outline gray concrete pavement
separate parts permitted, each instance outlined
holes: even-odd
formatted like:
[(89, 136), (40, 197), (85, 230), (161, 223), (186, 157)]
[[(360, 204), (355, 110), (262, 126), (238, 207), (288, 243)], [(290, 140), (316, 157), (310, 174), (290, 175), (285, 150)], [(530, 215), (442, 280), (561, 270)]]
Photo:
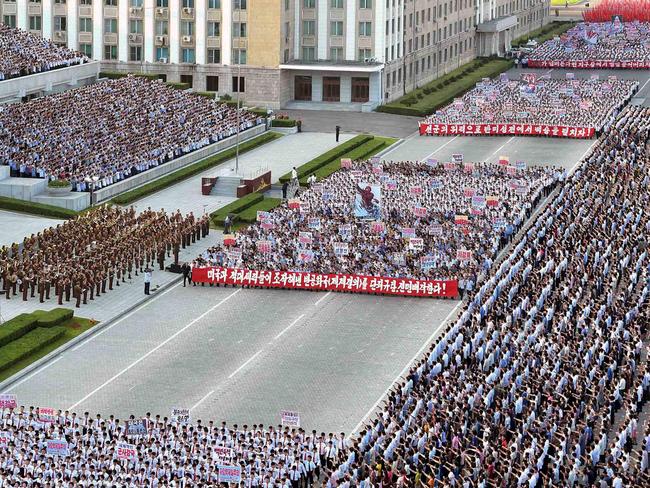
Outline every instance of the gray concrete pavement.
[(0, 246), (5, 245), (10, 245), (15, 242), (22, 242), (25, 237), (39, 232), (49, 227), (58, 225), (64, 221), (55, 219), (14, 212), (0, 210)]

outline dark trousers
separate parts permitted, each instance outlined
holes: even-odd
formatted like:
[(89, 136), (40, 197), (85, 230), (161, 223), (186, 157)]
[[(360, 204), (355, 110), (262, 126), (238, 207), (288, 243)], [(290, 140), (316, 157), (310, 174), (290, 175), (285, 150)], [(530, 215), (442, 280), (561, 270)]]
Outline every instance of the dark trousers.
[(184, 274), (183, 277), (183, 286), (185, 287), (187, 282), (190, 282), (191, 284), (191, 280), (189, 275)]
[(145, 295), (150, 295), (150, 282), (145, 282), (144, 285), (144, 291)]

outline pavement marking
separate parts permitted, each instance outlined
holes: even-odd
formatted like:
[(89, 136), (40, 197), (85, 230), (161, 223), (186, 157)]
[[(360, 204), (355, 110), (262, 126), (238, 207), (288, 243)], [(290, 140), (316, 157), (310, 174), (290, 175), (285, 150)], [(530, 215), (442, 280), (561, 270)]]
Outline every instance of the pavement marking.
[(76, 407), (132, 368), (134, 366), (138, 364), (152, 354), (186, 330), (197, 322), (205, 317), (243, 289), (239, 288), (202, 314), (196, 318), (145, 354), (105, 382), (96, 388), (80, 400), (68, 408), (68, 410), (72, 410)]
[(132, 391), (137, 385), (132, 385), (134, 386), (130, 387), (128, 391)]
[(304, 314), (302, 314), (297, 318), (288, 326), (284, 329), (278, 334), (274, 337), (274, 340), (279, 338), (280, 337), (293, 326), (304, 317)]
[(91, 335), (88, 339), (71, 349), (71, 352), (73, 352), (85, 345), (120, 323), (134, 314), (152, 303), (156, 300), (169, 292), (179, 286), (181, 283), (180, 281), (175, 285), (174, 285), (158, 295), (154, 295), (152, 299), (147, 300), (143, 303), (125, 315), (121, 317), (109, 326), (104, 328), (96, 333)]
[(214, 390), (213, 390), (208, 393), (202, 398), (194, 405), (192, 406), (190, 410), (194, 410), (195, 409), (208, 398), (214, 393)]
[(411, 367), (415, 361), (431, 343), (438, 332), (447, 322), (462, 304), (464, 302), (461, 301), (452, 309), (448, 315), (438, 326), (413, 357), (406, 365), (397, 377), (396, 377), (373, 405), (363, 418), (351, 432), (347, 438), (351, 438), (363, 425), (367, 420), (375, 411), (380, 402), (383, 400), (393, 387)]
[(452, 142), (460, 136), (458, 135), (456, 136), (439, 147), (434, 151), (428, 155), (423, 159), (419, 162), (426, 162), (426, 160), (432, 156)]
[(491, 156), (493, 156), (497, 154), (500, 151), (509, 143), (516, 138), (513, 136), (501, 146), (495, 151), (493, 152)]
[(55, 359), (45, 364), (29, 375), (18, 382), (14, 384), (6, 390), (7, 393), (18, 387), (20, 385), (33, 377), (37, 374), (43, 371), (51, 366), (58, 361), (63, 358), (62, 354)]
[(246, 361), (238, 368), (231, 374), (227, 378), (230, 379), (234, 376), (252, 361), (262, 352), (262, 349), (260, 349), (251, 357)]
[(646, 86), (650, 81), (650, 79), (649, 77), (647, 81), (646, 79), (646, 81), (637, 92), (638, 93), (640, 93)]
[(318, 300), (314, 305), (314, 306), (318, 306), (320, 302), (326, 298), (326, 297), (332, 293), (333, 292), (329, 291)]

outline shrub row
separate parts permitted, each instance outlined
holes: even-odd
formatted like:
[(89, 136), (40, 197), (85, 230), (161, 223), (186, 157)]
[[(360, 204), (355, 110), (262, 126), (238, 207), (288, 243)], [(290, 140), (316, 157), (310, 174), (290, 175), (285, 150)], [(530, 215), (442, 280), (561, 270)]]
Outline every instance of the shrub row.
[(272, 128), (273, 127), (294, 127), (297, 125), (297, 121), (293, 119), (273, 119), (271, 123)]
[(74, 218), (77, 214), (76, 211), (60, 207), (22, 200), (5, 197), (0, 197), (0, 208), (2, 209), (49, 217), (64, 219)]
[[(342, 157), (347, 153), (360, 146), (368, 141), (373, 139), (372, 135), (365, 134), (356, 136), (348, 141), (326, 152), (297, 168), (298, 177), (299, 179), (308, 176), (327, 164), (335, 160)], [(290, 181), (292, 173), (288, 172), (279, 179), (280, 182)]]
[(213, 223), (219, 226), (223, 226), (225, 219), (228, 214), (235, 214), (235, 218), (233, 218), (233, 223), (238, 220), (238, 214), (239, 214), (248, 208), (262, 201), (264, 198), (263, 194), (256, 192), (244, 196), (229, 204), (223, 207), (211, 214), (211, 219)]
[(62, 337), (66, 332), (65, 327), (59, 326), (48, 328), (39, 327), (32, 330), (21, 337), (0, 348), (0, 371), (10, 367), (56, 341)]
[(99, 72), (99, 78), (106, 78), (115, 80), (116, 79), (124, 78), (130, 74), (134, 76), (139, 77), (145, 78), (151, 80), (157, 80), (160, 75), (156, 74), (130, 73), (118, 72)]
[(49, 311), (38, 310), (31, 313), (24, 313), (19, 315), (4, 323), (0, 329), (0, 347), (8, 344), (27, 334), (38, 327), (49, 328), (57, 326), (72, 318), (74, 313), (72, 309), (56, 308)]
[[(121, 194), (113, 198), (110, 202), (121, 205), (126, 205), (146, 196), (166, 188), (205, 170), (218, 165), (234, 157), (236, 153), (236, 148), (232, 147), (226, 150), (173, 172), (151, 182), (134, 189)], [(281, 136), (275, 133), (267, 132), (259, 136), (244, 142), (239, 145), (239, 153), (242, 154)]]
[(562, 34), (577, 24), (576, 22), (568, 21), (554, 21), (539, 29), (533, 31), (514, 40), (511, 44), (512, 47), (517, 47), (526, 44), (531, 39), (536, 39), (540, 44), (553, 38), (554, 36)]
[(264, 199), (256, 204), (246, 209), (238, 214), (238, 221), (249, 223), (255, 222), (257, 218), (257, 211), (269, 211), (280, 205), (282, 203), (282, 199), (278, 198), (268, 198), (264, 198)]

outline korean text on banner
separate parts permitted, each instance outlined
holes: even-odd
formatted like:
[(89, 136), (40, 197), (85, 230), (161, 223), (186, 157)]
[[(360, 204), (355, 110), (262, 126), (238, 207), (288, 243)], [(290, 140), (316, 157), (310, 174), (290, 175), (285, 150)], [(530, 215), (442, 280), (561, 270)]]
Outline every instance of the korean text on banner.
[(118, 459), (124, 459), (133, 461), (137, 460), (137, 453), (135, 445), (122, 442), (118, 442), (116, 448), (117, 446), (117, 453)]
[(190, 412), (190, 408), (180, 408), (176, 407), (171, 409), (171, 418), (172, 422), (177, 422), (181, 424), (188, 424), (191, 419)]
[(68, 456), (68, 442), (64, 440), (47, 440), (46, 451), (48, 455), (64, 456)]
[(131, 436), (140, 435), (146, 435), (148, 431), (147, 419), (134, 419), (127, 421), (127, 435)]
[(39, 420), (43, 422), (54, 422), (56, 419), (56, 411), (54, 408), (50, 407), (39, 407)]
[(1, 394), (0, 395), (0, 409), (13, 409), (17, 407), (17, 403), (16, 396), (15, 394), (3, 393)]
[(5, 431), (0, 431), (0, 448), (7, 448), (10, 442), (11, 442), (11, 438), (9, 432)]
[(297, 412), (284, 410), (280, 412), (282, 426), (300, 427), (300, 414)]
[(219, 465), (218, 468), (218, 479), (219, 483), (241, 483), (241, 467), (237, 466)]

